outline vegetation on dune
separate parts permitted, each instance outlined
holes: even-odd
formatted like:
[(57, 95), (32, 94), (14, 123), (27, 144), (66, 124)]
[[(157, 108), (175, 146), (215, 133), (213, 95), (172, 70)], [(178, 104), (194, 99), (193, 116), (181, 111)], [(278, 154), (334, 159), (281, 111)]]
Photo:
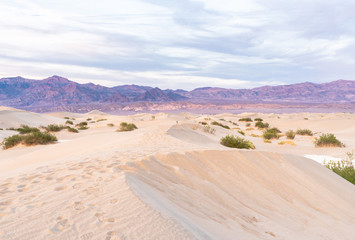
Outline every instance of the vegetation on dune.
[(237, 121), (251, 122), (254, 121), (249, 117), (247, 118), (242, 118)]
[(255, 147), (253, 143), (243, 138), (236, 136), (230, 135), (226, 135), (228, 136), (223, 137), (220, 142), (223, 145), (227, 147), (233, 148), (246, 149), (255, 149)]
[(292, 142), (294, 141), (287, 140), (285, 141), (281, 141), (277, 144), (282, 145), (291, 145), (296, 146), (296, 143)]
[(213, 128), (207, 125), (205, 127), (204, 125), (203, 131), (211, 134), (215, 134), (216, 130)]
[(68, 132), (78, 133), (79, 132), (78, 129), (73, 128), (71, 127), (67, 127)]
[(64, 117), (64, 119), (71, 119), (68, 117)]
[(307, 129), (298, 129), (296, 132), (297, 135), (302, 135), (313, 136), (313, 132), (311, 130)]
[(198, 122), (202, 125), (207, 125), (207, 122), (203, 121)]
[(337, 139), (334, 134), (328, 133), (326, 134), (322, 134), (315, 142), (315, 146), (318, 147), (345, 147), (345, 144), (344, 144)]
[(7, 149), (15, 146), (22, 143), (23, 144), (28, 146), (33, 145), (38, 145), (38, 144), (42, 145), (50, 143), (57, 141), (57, 139), (54, 135), (50, 134), (51, 133), (36, 131), (38, 132), (33, 132), (21, 135), (14, 135), (4, 139), (2, 143), (3, 147), (3, 149)]
[(354, 160), (354, 152), (348, 152), (347, 155), (347, 159), (346, 159), (339, 161), (330, 161), (326, 163), (323, 163), (325, 167), (326, 167), (353, 184), (355, 184), (355, 169), (352, 161)]
[(244, 132), (240, 130), (237, 132), (241, 134), (241, 135), (245, 135), (245, 132)]
[(106, 125), (109, 127), (114, 127), (114, 124), (110, 123)]
[(66, 128), (65, 126), (61, 125), (53, 124), (48, 125), (47, 127), (43, 127), (46, 131), (51, 132), (58, 132)]
[(216, 121), (214, 121), (210, 124), (222, 127), (226, 129), (230, 129), (231, 128), (227, 125), (225, 125)]
[(86, 121), (91, 121), (93, 119), (91, 118), (87, 118)]
[(137, 127), (135, 124), (131, 123), (121, 122), (120, 125), (120, 129), (116, 130), (119, 132), (128, 131), (132, 131), (138, 128)]
[(277, 128), (272, 128), (264, 130), (263, 134), (263, 138), (267, 140), (276, 139), (277, 139), (281, 136), (279, 134), (281, 131)]
[(263, 121), (263, 119), (261, 118), (255, 118), (254, 121)]
[(86, 130), (90, 128), (84, 125), (82, 126), (78, 126), (78, 130)]
[(256, 121), (255, 126), (256, 127), (259, 129), (269, 128), (267, 127), (269, 127), (269, 123), (265, 123), (261, 121)]
[(76, 127), (78, 127), (80, 131), (80, 128), (84, 128), (81, 130), (88, 129), (87, 125), (89, 124), (86, 122), (81, 122), (77, 124), (76, 123)]
[(106, 120), (108, 119), (100, 119), (95, 122), (107, 121)]
[(290, 130), (286, 132), (286, 135), (287, 139), (294, 139), (296, 135), (296, 132), (292, 131), (294, 130)]
[(68, 120), (64, 123), (66, 124), (73, 125), (73, 122), (69, 120)]
[(27, 125), (21, 125), (21, 127), (16, 129), (15, 130), (19, 132), (21, 134), (25, 134), (30, 133), (37, 132), (41, 131), (38, 128), (30, 127)]

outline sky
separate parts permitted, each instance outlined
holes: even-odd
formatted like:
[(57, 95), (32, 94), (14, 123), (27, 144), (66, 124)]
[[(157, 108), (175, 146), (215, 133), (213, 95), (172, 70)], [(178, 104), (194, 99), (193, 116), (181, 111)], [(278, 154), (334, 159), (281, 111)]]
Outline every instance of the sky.
[(184, 89), (189, 90), (199, 87), (250, 88), (265, 85), (289, 84), (308, 81), (318, 83), (340, 79), (355, 80), (355, 0), (178, 0), (11, 0), (0, 0), (0, 77), (9, 77), (20, 76), (33, 79), (42, 79), (54, 75), (59, 75), (80, 83), (91, 82), (109, 87), (126, 84), (146, 85), (166, 89)]

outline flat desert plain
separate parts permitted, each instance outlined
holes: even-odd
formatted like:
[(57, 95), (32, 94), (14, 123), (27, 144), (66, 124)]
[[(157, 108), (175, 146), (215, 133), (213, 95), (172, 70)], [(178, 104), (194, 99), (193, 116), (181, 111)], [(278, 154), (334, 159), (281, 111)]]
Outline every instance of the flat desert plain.
[[(80, 240), (99, 239), (251, 239), (338, 239), (355, 239), (355, 187), (317, 162), (305, 156), (320, 160), (327, 158), (344, 159), (355, 147), (355, 115), (346, 113), (319, 114), (315, 113), (279, 114), (257, 114), (253, 113), (208, 115), (187, 113), (173, 114), (164, 113), (123, 116), (111, 115), (96, 111), (84, 114), (62, 112), (58, 113), (40, 114), (0, 107), (0, 140), (17, 133), (6, 129), (24, 124), (36, 127), (52, 124), (65, 124), (67, 117), (76, 124), (87, 120), (89, 129), (73, 133), (63, 130), (57, 133), (58, 143), (33, 146), (18, 146), (0, 151), (0, 239), (76, 239)], [(279, 143), (286, 140), (285, 136), (266, 144), (261, 136), (262, 131), (238, 119), (248, 117), (261, 118), (271, 126), (279, 128), (283, 134), (288, 130), (311, 129), (315, 136), (296, 136), (292, 142)], [(228, 134), (243, 137), (254, 143), (256, 150), (239, 150), (220, 145), (220, 139)], [(332, 133), (347, 146), (343, 148), (316, 148), (313, 141), (322, 133)], [(134, 123), (139, 129), (127, 132), (117, 132), (121, 122)], [(228, 125), (230, 129), (212, 125), (213, 120)], [(212, 133), (205, 130), (207, 125), (216, 130)]]

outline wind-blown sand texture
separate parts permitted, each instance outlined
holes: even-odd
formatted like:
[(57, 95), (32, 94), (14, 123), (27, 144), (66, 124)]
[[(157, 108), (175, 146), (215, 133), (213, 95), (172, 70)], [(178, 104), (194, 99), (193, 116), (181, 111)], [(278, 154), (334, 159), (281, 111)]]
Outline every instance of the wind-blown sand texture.
[[(89, 129), (76, 134), (65, 131), (56, 134), (60, 142), (55, 144), (29, 147), (20, 146), (6, 150), (0, 150), (0, 239), (211, 239), (352, 239), (355, 234), (355, 187), (318, 163), (302, 156), (307, 155), (327, 155), (343, 159), (348, 151), (355, 149), (354, 114), (284, 114), (200, 115), (187, 113), (177, 114), (153, 114), (140, 114), (129, 116), (117, 116), (105, 114), (96, 111), (86, 114), (59, 113), (47, 114), (37, 114), (11, 109), (0, 109), (0, 128), (17, 127), (22, 124), (36, 126), (54, 123), (65, 124), (65, 117), (75, 118), (74, 122), (78, 123), (90, 118)], [(290, 129), (309, 128), (319, 136), (321, 132), (332, 132), (346, 144), (347, 148), (314, 148), (314, 137), (298, 136), (294, 139), (296, 146), (278, 144), (284, 137), (271, 143), (264, 143), (261, 137), (252, 137), (251, 134), (262, 135), (258, 130), (248, 130), (245, 123), (237, 121), (240, 117), (260, 117), (284, 132)], [(240, 135), (237, 130), (244, 130), (246, 138), (255, 144), (256, 150), (233, 150), (219, 144), (220, 138), (228, 134)], [(206, 133), (198, 122), (205, 121), (209, 123), (214, 120), (230, 125), (231, 131), (214, 125), (215, 134)], [(135, 123), (139, 128), (131, 132), (115, 132), (122, 121)], [(14, 131), (0, 130), (0, 138), (12, 135)], [(236, 122), (238, 126), (227, 121)], [(109, 123), (116, 125), (110, 128)]]

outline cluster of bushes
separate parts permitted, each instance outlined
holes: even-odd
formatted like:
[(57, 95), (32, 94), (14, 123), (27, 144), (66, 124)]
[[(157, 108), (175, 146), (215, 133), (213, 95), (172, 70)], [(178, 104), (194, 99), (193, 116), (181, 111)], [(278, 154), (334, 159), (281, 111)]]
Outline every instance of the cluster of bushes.
[(67, 120), (65, 124), (73, 125), (73, 122), (69, 120)]
[(31, 132), (26, 134), (14, 135), (4, 139), (2, 143), (3, 147), (3, 149), (7, 149), (15, 146), (22, 143), (23, 144), (27, 146), (40, 144), (42, 145), (50, 143), (57, 141), (57, 138), (53, 135), (47, 132), (34, 131), (36, 132)]
[(51, 124), (46, 127), (43, 127), (46, 131), (51, 132), (58, 132), (62, 130), (67, 128), (66, 126), (54, 124)]
[(290, 130), (286, 132), (286, 137), (289, 139), (294, 139), (296, 135), (296, 132), (292, 131), (294, 130)]
[(256, 127), (259, 129), (269, 128), (267, 127), (269, 127), (269, 123), (265, 123), (262, 121), (256, 121), (255, 126)]
[(247, 118), (242, 118), (237, 121), (251, 122), (254, 121), (249, 117)]
[(132, 131), (138, 128), (137, 127), (135, 124), (131, 123), (121, 122), (120, 125), (120, 129), (116, 130), (119, 132), (128, 131)]
[(204, 125), (203, 131), (211, 134), (215, 134), (215, 131), (217, 131), (213, 128), (207, 125), (205, 127)]
[(198, 122), (202, 125), (207, 125), (207, 122), (203, 121)]
[(298, 129), (296, 132), (297, 135), (302, 135), (313, 136), (313, 132), (311, 130), (307, 129)]
[(344, 144), (337, 139), (334, 135), (335, 134), (328, 133), (326, 134), (322, 134), (315, 142), (315, 146), (318, 147), (345, 147), (345, 144)]
[(263, 134), (263, 138), (267, 140), (276, 139), (277, 139), (281, 136), (278, 134), (282, 132), (277, 128), (270, 128), (265, 130), (264, 130)]
[(81, 122), (78, 124), (76, 124), (76, 126), (78, 129), (79, 130), (84, 130), (88, 129), (88, 125), (87, 127), (88, 123), (86, 122)]
[(223, 137), (220, 142), (223, 145), (227, 147), (233, 148), (246, 149), (255, 149), (255, 147), (253, 143), (243, 138), (236, 136), (230, 135), (226, 135), (228, 136)]
[(216, 121), (214, 121), (210, 124), (222, 127), (226, 129), (230, 129), (231, 128), (227, 125), (225, 125)]

